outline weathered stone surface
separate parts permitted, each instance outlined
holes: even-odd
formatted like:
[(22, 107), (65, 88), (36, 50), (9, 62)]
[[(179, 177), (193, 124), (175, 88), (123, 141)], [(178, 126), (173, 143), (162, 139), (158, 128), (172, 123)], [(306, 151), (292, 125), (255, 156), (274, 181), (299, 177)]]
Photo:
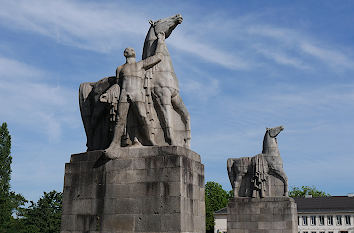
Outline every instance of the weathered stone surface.
[(251, 157), (229, 158), (227, 162), (227, 168), (230, 181), (233, 188), (235, 198), (236, 197), (258, 197), (262, 198), (265, 197), (288, 196), (288, 179), (283, 168), (283, 163), (279, 151), (276, 136), (284, 129), (282, 125), (274, 128), (267, 128), (263, 142), (263, 148), (262, 153)]
[(227, 164), (228, 173), (233, 190), (235, 198), (229, 201), (228, 207), (227, 228), (228, 233), (297, 233), (297, 213), (296, 204), (293, 199), (288, 197), (288, 190), (287, 177), (283, 169), (283, 165), (278, 148), (276, 137), (283, 129), (283, 126), (273, 128), (267, 128), (263, 142), (263, 148), (262, 153), (252, 157), (245, 157), (233, 159), (228, 159)]
[(87, 146), (89, 151), (106, 149), (106, 154), (114, 151), (116, 147), (132, 146), (139, 147), (156, 145), (160, 146), (173, 145), (189, 148), (191, 136), (190, 129), (190, 116), (179, 93), (179, 86), (170, 55), (164, 40), (170, 36), (172, 32), (183, 20), (182, 15), (178, 14), (173, 16), (155, 21), (150, 21), (151, 25), (146, 36), (143, 47), (142, 61), (136, 61), (136, 55), (133, 48), (125, 48), (124, 53), (126, 63), (117, 67), (115, 76), (106, 77), (96, 82), (86, 82), (81, 84), (79, 90), (79, 102), (81, 114), (87, 138)]
[(120, 148), (114, 161), (107, 159), (102, 151), (93, 151), (71, 155), (71, 161), (65, 167), (63, 210), (61, 232), (98, 232), (102, 233), (115, 232), (205, 232), (204, 176), (204, 167), (200, 162), (200, 156), (191, 150), (182, 147), (172, 146), (164, 147), (126, 148)]
[(292, 198), (286, 197), (271, 197), (259, 198), (237, 197), (229, 201), (228, 207), (227, 230), (228, 233), (246, 233), (244, 232), (253, 233), (274, 233), (278, 232), (281, 233), (285, 232), (294, 233), (298, 233), (297, 224), (297, 211), (296, 204)]

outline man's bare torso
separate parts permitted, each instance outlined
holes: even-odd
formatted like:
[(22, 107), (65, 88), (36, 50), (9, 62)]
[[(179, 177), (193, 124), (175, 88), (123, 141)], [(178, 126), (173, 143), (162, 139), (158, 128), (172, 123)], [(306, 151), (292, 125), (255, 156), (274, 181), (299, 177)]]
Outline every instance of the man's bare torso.
[(122, 81), (122, 91), (121, 100), (126, 101), (128, 96), (130, 100), (134, 101), (143, 101), (143, 89), (145, 74), (145, 70), (143, 67), (142, 62), (136, 62), (138, 63), (133, 63), (129, 64), (129, 63), (124, 64), (119, 73), (119, 77)]

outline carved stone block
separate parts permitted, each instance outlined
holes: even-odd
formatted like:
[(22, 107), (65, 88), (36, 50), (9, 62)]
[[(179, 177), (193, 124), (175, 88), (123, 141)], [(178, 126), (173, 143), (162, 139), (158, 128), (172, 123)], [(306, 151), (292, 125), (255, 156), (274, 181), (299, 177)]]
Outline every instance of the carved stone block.
[(258, 198), (238, 197), (229, 201), (228, 207), (227, 230), (228, 233), (243, 233), (247, 232), (251, 233), (277, 233), (275, 232), (284, 233), (298, 233), (297, 222), (297, 209), (295, 201), (291, 198), (287, 197), (272, 197)]
[(61, 232), (98, 232), (102, 233), (115, 232), (205, 232), (204, 176), (204, 167), (200, 161), (200, 156), (191, 150), (182, 147), (172, 146), (164, 147), (122, 148), (118, 150), (119, 158), (112, 160), (106, 159), (102, 151), (95, 151), (72, 155), (70, 163), (66, 163)]

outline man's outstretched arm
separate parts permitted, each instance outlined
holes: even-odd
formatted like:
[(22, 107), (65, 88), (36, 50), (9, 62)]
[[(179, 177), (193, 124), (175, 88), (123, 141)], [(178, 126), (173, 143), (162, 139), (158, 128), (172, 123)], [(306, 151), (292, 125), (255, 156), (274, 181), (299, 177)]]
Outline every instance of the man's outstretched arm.
[(155, 65), (159, 63), (163, 58), (163, 54), (162, 54), (164, 47), (165, 35), (164, 33), (160, 33), (156, 36), (158, 37), (157, 46), (155, 53), (155, 55), (149, 57), (143, 60), (143, 68), (146, 70), (151, 68)]

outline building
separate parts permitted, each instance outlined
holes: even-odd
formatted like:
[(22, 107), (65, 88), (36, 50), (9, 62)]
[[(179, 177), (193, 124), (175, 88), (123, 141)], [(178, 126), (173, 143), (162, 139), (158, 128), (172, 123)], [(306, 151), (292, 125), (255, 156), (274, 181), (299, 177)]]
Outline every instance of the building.
[[(347, 196), (313, 197), (299, 198), (293, 198), (297, 204), (298, 216), (298, 229), (299, 233), (354, 233), (354, 195), (350, 194)], [(227, 233), (227, 208), (220, 209), (214, 213), (215, 221), (215, 233)]]
[(215, 224), (214, 228), (214, 232), (217, 233), (226, 233), (227, 231), (227, 207), (224, 208), (219, 210), (215, 212), (214, 213)]
[(354, 233), (354, 198), (351, 194), (347, 196), (317, 197), (299, 198), (294, 198), (297, 204), (298, 214), (298, 229), (300, 233)]

